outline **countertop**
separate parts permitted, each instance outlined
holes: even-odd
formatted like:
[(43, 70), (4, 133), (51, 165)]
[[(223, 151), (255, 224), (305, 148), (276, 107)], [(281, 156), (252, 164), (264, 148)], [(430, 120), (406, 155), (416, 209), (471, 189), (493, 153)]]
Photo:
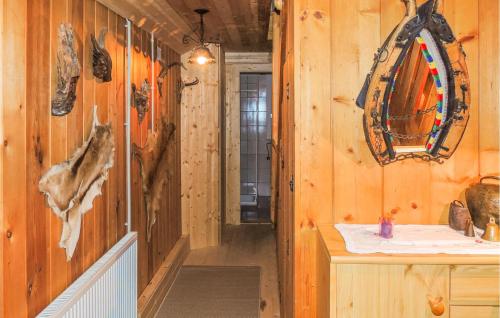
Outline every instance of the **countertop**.
[(365, 254), (357, 254), (351, 253), (346, 250), (344, 241), (340, 233), (335, 229), (333, 224), (318, 225), (319, 235), (319, 248), (323, 249), (331, 259), (331, 263), (340, 264), (432, 264), (442, 264), (457, 265), (461, 264), (468, 265), (500, 265), (500, 257), (492, 255), (462, 255), (440, 254), (385, 254), (381, 253)]

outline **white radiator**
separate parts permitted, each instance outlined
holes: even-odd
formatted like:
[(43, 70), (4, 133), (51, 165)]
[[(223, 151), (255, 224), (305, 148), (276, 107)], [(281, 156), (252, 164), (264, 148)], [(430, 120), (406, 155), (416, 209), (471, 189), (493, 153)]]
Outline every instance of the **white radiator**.
[(43, 311), (36, 317), (73, 317), (77, 318), (94, 317), (117, 317), (122, 318), (137, 317), (137, 235), (134, 231), (125, 236), (59, 296)]

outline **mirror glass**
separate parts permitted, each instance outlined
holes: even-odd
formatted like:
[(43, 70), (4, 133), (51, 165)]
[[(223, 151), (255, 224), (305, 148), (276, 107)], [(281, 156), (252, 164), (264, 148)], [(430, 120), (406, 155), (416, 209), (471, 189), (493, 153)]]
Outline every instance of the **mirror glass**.
[(436, 61), (436, 56), (432, 56), (425, 40), (421, 37), (417, 37), (409, 48), (403, 61), (396, 71), (388, 99), (388, 108), (387, 127), (390, 132), (391, 140), (396, 153), (423, 151), (427, 149), (430, 134), (438, 116), (437, 112), (438, 106), (442, 110), (443, 87), (439, 72), (436, 66), (440, 61)]

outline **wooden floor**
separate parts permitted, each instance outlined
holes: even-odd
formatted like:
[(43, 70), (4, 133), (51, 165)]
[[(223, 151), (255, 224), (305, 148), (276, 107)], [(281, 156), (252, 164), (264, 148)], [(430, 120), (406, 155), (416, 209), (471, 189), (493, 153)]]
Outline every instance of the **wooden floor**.
[(275, 233), (270, 224), (243, 224), (238, 226), (227, 226), (224, 230), (221, 246), (192, 250), (183, 265), (202, 265), (225, 266), (261, 266), (261, 318), (280, 317), (276, 249)]

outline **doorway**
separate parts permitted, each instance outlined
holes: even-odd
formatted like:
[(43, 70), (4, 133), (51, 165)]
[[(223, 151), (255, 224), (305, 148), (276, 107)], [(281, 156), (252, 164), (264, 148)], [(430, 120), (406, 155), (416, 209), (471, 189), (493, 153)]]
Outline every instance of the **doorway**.
[(240, 163), (241, 167), (240, 184), (241, 223), (271, 223), (270, 213), (271, 209), (271, 169), (272, 125), (272, 75), (268, 73), (240, 73)]

